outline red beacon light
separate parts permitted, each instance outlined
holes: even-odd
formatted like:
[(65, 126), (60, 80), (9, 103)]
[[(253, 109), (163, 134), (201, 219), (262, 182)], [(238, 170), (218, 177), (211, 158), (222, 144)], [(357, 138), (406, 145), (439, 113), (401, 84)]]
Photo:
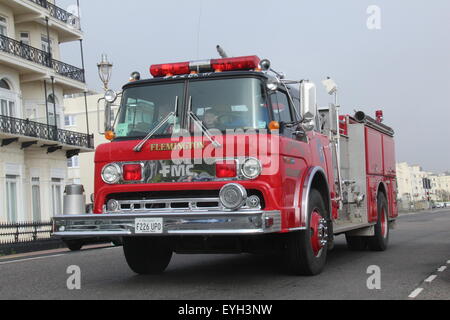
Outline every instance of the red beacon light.
[(176, 75), (184, 75), (193, 73), (208, 72), (221, 72), (230, 71), (249, 70), (258, 69), (260, 62), (260, 58), (256, 56), (247, 56), (241, 57), (219, 59), (215, 59), (204, 61), (199, 61), (176, 63), (153, 65), (150, 68), (150, 72), (155, 78), (160, 77), (168, 77)]
[(377, 122), (378, 122), (382, 123), (384, 119), (384, 115), (382, 110), (378, 110), (377, 112), (376, 110), (376, 118)]

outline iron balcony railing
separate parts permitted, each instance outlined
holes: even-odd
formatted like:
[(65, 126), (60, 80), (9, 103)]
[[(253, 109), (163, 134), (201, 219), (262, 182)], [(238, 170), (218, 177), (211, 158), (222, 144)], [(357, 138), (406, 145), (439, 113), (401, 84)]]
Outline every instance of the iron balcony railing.
[(80, 18), (59, 7), (53, 4), (46, 0), (29, 0), (34, 3), (35, 3), (48, 10), (50, 15), (51, 16), (67, 24), (71, 27), (77, 30), (80, 30)]
[(47, 240), (51, 238), (53, 222), (25, 222), (23, 223), (0, 223), (0, 246), (3, 245), (25, 243), (29, 243), (34, 242), (40, 240)]
[(6, 36), (0, 35), (0, 51), (2, 51), (27, 60), (44, 66), (52, 69), (58, 74), (63, 76), (80, 82), (85, 83), (85, 75), (84, 70), (76, 67), (51, 58), (49, 53), (33, 47)]
[(94, 143), (93, 140), (93, 135), (59, 129), (54, 126), (23, 119), (0, 115), (0, 132), (16, 135), (20, 135), (45, 140), (54, 141), (66, 145), (84, 148), (93, 148)]

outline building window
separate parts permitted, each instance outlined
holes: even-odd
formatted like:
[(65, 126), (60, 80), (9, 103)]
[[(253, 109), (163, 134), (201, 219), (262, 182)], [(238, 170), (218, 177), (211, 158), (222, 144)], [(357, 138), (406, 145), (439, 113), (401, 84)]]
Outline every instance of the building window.
[(6, 200), (7, 214), (8, 222), (12, 223), (16, 223), (17, 221), (18, 206), (17, 197), (18, 199), (17, 194), (18, 176), (10, 175), (6, 175)]
[(15, 100), (14, 98), (15, 94), (11, 91), (11, 87), (8, 82), (4, 79), (0, 79), (0, 115), (12, 117), (16, 116)]
[(66, 115), (65, 118), (65, 126), (68, 127), (72, 126), (76, 126), (76, 120), (74, 115)]
[(79, 156), (75, 156), (73, 157), (69, 159), (68, 158), (67, 165), (68, 163), (68, 168), (79, 168)]
[(56, 178), (52, 178), (51, 186), (52, 202), (52, 210), (53, 216), (61, 215), (62, 213), (62, 198), (63, 188), (62, 190), (63, 179)]
[(41, 43), (42, 51), (47, 52), (49, 52), (49, 49), (51, 50), (50, 52), (52, 52), (53, 48), (53, 41), (51, 38), (49, 42), (49, 40), (47, 36), (45, 35), (41, 35)]
[(41, 222), (41, 210), (40, 189), (40, 178), (32, 178), (32, 203), (33, 221), (37, 222)]
[(20, 32), (20, 40), (23, 44), (30, 45), (30, 37), (28, 32)]
[(0, 16), (0, 35), (7, 36), (7, 21), (5, 17)]

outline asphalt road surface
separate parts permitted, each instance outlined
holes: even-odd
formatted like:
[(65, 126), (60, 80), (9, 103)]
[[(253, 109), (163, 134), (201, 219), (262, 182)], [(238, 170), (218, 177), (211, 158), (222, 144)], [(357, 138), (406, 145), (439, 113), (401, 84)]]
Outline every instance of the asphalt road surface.
[[(298, 277), (287, 275), (271, 256), (237, 255), (175, 255), (165, 274), (156, 276), (136, 276), (128, 267), (123, 257), (122, 248), (93, 248), (76, 253), (64, 252), (49, 252), (40, 255), (0, 258), (0, 299), (188, 299), (247, 299), (251, 300), (278, 299), (282, 300), (307, 299), (450, 299), (450, 210), (439, 210), (434, 212), (405, 215), (398, 220), (397, 229), (391, 232), (391, 245), (387, 252), (352, 252), (347, 249), (344, 237), (338, 237), (335, 250), (330, 253), (326, 270), (321, 275), (314, 277)], [(68, 290), (67, 281), (70, 276), (67, 272), (68, 266), (78, 266), (81, 271), (81, 290)], [(370, 266), (378, 266), (381, 271), (381, 289), (368, 289), (367, 282), (370, 275), (366, 272)]]

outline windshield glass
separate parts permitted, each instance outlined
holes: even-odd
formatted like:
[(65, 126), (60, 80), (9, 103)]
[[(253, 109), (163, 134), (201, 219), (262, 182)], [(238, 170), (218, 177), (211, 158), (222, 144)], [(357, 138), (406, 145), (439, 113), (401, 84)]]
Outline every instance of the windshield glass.
[[(221, 131), (237, 129), (267, 129), (269, 122), (269, 112), (267, 107), (263, 81), (253, 78), (235, 78), (223, 80), (197, 80), (189, 82), (188, 92), (192, 102), (191, 110), (196, 117), (208, 129), (217, 129)], [(183, 99), (184, 83), (173, 83), (171, 84), (155, 84), (129, 88), (124, 91), (121, 108), (116, 123), (115, 130), (117, 138), (137, 138), (144, 137), (154, 129), (166, 118), (168, 114), (175, 111), (176, 96), (179, 98), (178, 107), (178, 114), (187, 116), (187, 112), (182, 112), (188, 105)], [(173, 117), (153, 135), (158, 136), (176, 134), (180, 129), (180, 118)], [(195, 125), (193, 121), (189, 121), (191, 131)]]
[(265, 98), (263, 82), (260, 80), (252, 78), (234, 78), (236, 79), (191, 81), (189, 87), (189, 95), (192, 99), (192, 112), (202, 121), (206, 128), (211, 129), (217, 129), (222, 131), (230, 129), (266, 129), (269, 123), (269, 114)]
[[(175, 83), (173, 84), (168, 84), (145, 86), (127, 88), (124, 92), (121, 107), (116, 126), (116, 135), (118, 138), (125, 137), (144, 137), (150, 132), (157, 127), (159, 123), (165, 119), (171, 112), (175, 112), (175, 108), (176, 98), (179, 97), (178, 105), (179, 109), (183, 104), (183, 99), (184, 83)], [(180, 128), (180, 123), (179, 118), (173, 117), (154, 134), (156, 135), (170, 135), (177, 132)]]

